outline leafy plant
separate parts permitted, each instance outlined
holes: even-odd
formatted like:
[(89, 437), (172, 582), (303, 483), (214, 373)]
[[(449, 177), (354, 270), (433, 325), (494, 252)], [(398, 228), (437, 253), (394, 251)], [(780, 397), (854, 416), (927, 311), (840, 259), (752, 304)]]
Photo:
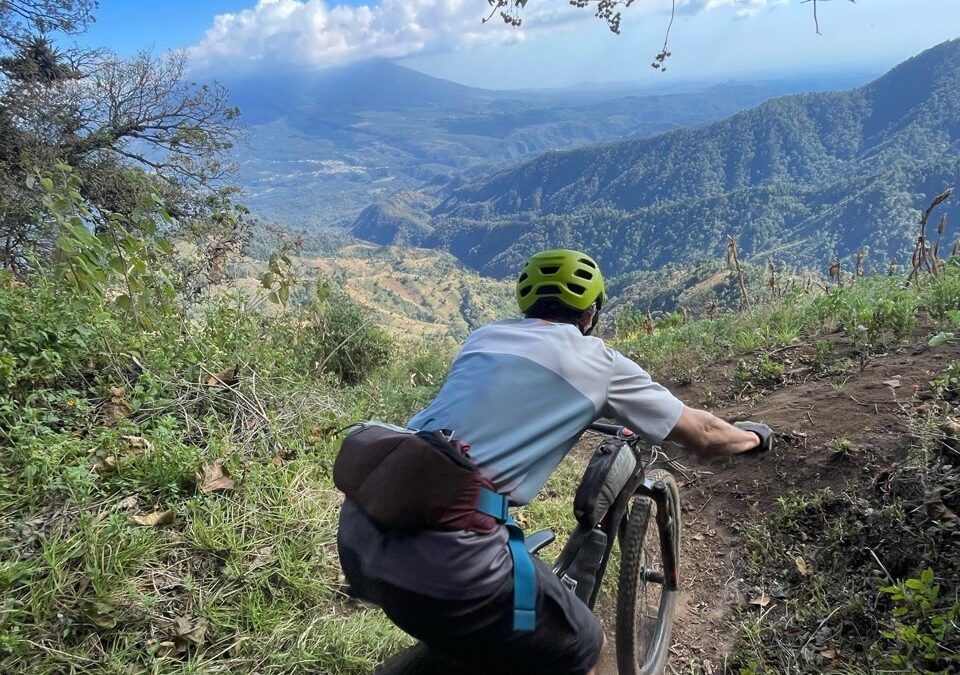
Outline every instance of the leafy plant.
[[(160, 232), (160, 224), (170, 225), (174, 221), (163, 207), (161, 197), (155, 192), (148, 190), (143, 194), (141, 203), (127, 220), (121, 214), (101, 209), (102, 230), (98, 232), (92, 230), (93, 213), (81, 192), (80, 180), (69, 165), (60, 163), (50, 174), (28, 179), (28, 187), (39, 186), (51, 229), (56, 238), (56, 268), (61, 275), (78, 289), (112, 301), (125, 315), (146, 327), (152, 326), (157, 315), (172, 298), (175, 290), (169, 261), (173, 251), (171, 244)], [(137, 181), (137, 173), (130, 170), (128, 180)]]
[[(956, 341), (957, 337), (954, 331), (941, 331), (929, 339), (928, 345), (932, 347), (936, 347), (946, 343)], [(960, 327), (960, 310), (955, 309), (944, 312), (945, 317), (952, 323), (954, 327)]]
[(936, 392), (942, 397), (950, 399), (955, 397), (960, 387), (960, 361), (952, 363), (939, 374), (931, 383)]
[(837, 437), (833, 439), (831, 446), (834, 457), (846, 459), (852, 456), (853, 452), (853, 445), (851, 441), (845, 437)]
[(894, 603), (890, 613), (890, 628), (883, 630), (881, 636), (896, 644), (889, 656), (890, 663), (897, 668), (906, 668), (913, 672), (930, 673), (947, 673), (960, 662), (960, 655), (944, 647), (944, 641), (957, 632), (960, 618), (960, 600), (941, 597), (940, 585), (936, 584), (933, 568), (927, 567), (921, 573), (919, 577), (909, 578), (898, 583), (880, 588), (880, 592), (889, 597)]

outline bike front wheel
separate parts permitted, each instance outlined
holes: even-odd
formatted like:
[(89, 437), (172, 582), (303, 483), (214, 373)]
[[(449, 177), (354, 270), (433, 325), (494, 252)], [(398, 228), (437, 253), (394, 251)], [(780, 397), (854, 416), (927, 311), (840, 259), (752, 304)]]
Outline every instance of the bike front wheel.
[(677, 577), (677, 555), (671, 555), (670, 546), (678, 555), (680, 530), (679, 489), (675, 478), (666, 471), (658, 470), (650, 473), (649, 478), (666, 484), (666, 501), (663, 515), (658, 518), (657, 503), (647, 495), (633, 497), (621, 543), (621, 556), (616, 608), (616, 647), (619, 675), (660, 675), (665, 667), (670, 644), (670, 637), (678, 590), (668, 588), (666, 580)]

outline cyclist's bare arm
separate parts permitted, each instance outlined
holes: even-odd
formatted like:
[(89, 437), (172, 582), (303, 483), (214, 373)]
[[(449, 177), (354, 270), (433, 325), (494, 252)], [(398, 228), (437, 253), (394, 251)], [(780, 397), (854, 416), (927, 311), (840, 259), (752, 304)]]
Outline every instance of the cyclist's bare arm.
[(675, 441), (696, 454), (706, 456), (723, 456), (739, 454), (753, 450), (758, 447), (758, 438), (756, 434), (736, 427), (708, 412), (684, 406), (680, 418), (666, 440)]

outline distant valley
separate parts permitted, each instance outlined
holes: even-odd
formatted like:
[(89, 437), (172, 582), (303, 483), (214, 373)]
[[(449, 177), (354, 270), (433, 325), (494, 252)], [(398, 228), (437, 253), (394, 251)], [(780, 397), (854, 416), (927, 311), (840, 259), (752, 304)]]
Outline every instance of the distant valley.
[[(590, 249), (610, 275), (722, 257), (726, 235), (737, 235), (743, 255), (762, 261), (769, 257), (823, 269), (831, 256), (851, 256), (863, 246), (869, 251), (868, 265), (880, 270), (893, 258), (906, 263), (916, 237), (918, 211), (937, 193), (960, 180), (960, 39), (927, 50), (865, 86), (847, 91), (784, 96), (703, 127), (676, 130), (650, 138), (623, 140), (562, 152), (548, 152), (524, 163), (441, 190), (419, 189), (394, 195), (365, 210), (352, 225), (355, 236), (382, 243), (399, 242), (446, 249), (473, 268), (492, 276), (510, 276), (527, 254), (539, 247), (562, 245)], [(951, 223), (960, 222), (960, 200), (954, 199), (945, 208)]]
[(809, 80), (722, 84), (660, 94), (645, 93), (635, 87), (521, 92), (476, 89), (434, 78), (386, 61), (376, 61), (328, 71), (228, 80), (232, 102), (241, 108), (247, 132), (235, 151), (246, 202), (259, 217), (290, 227), (312, 229), (350, 225), (367, 205), (406, 189), (451, 190), (465, 181), (481, 178), (550, 150), (578, 147), (621, 138), (643, 138), (674, 129), (698, 126), (753, 106), (773, 96), (814, 86)]

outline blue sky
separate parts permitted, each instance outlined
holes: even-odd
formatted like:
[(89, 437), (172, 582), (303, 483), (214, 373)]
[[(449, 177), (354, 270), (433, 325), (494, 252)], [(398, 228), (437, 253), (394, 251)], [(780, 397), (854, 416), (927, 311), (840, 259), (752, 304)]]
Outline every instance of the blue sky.
[(567, 85), (586, 82), (636, 82), (648, 86), (685, 80), (719, 80), (829, 72), (880, 71), (938, 42), (960, 36), (960, 0), (860, 0), (856, 5), (840, 0), (820, 3), (821, 36), (815, 33), (810, 5), (796, 0), (678, 0), (679, 11), (670, 42), (673, 55), (664, 74), (649, 68), (651, 57), (659, 50), (668, 18), (669, 0), (639, 0), (623, 11), (622, 34), (614, 37), (588, 10), (575, 10), (564, 0), (528, 0), (520, 30), (497, 21), (482, 26), (480, 19), (488, 7), (484, 0), (382, 0), (378, 2), (297, 0), (165, 0), (162, 4), (129, 0), (101, 0), (97, 23), (80, 39), (87, 44), (108, 46), (125, 55), (141, 49), (191, 48), (197, 71), (215, 74), (286, 67), (321, 67), (377, 56), (392, 58), (418, 70), (471, 85), (500, 88)]

